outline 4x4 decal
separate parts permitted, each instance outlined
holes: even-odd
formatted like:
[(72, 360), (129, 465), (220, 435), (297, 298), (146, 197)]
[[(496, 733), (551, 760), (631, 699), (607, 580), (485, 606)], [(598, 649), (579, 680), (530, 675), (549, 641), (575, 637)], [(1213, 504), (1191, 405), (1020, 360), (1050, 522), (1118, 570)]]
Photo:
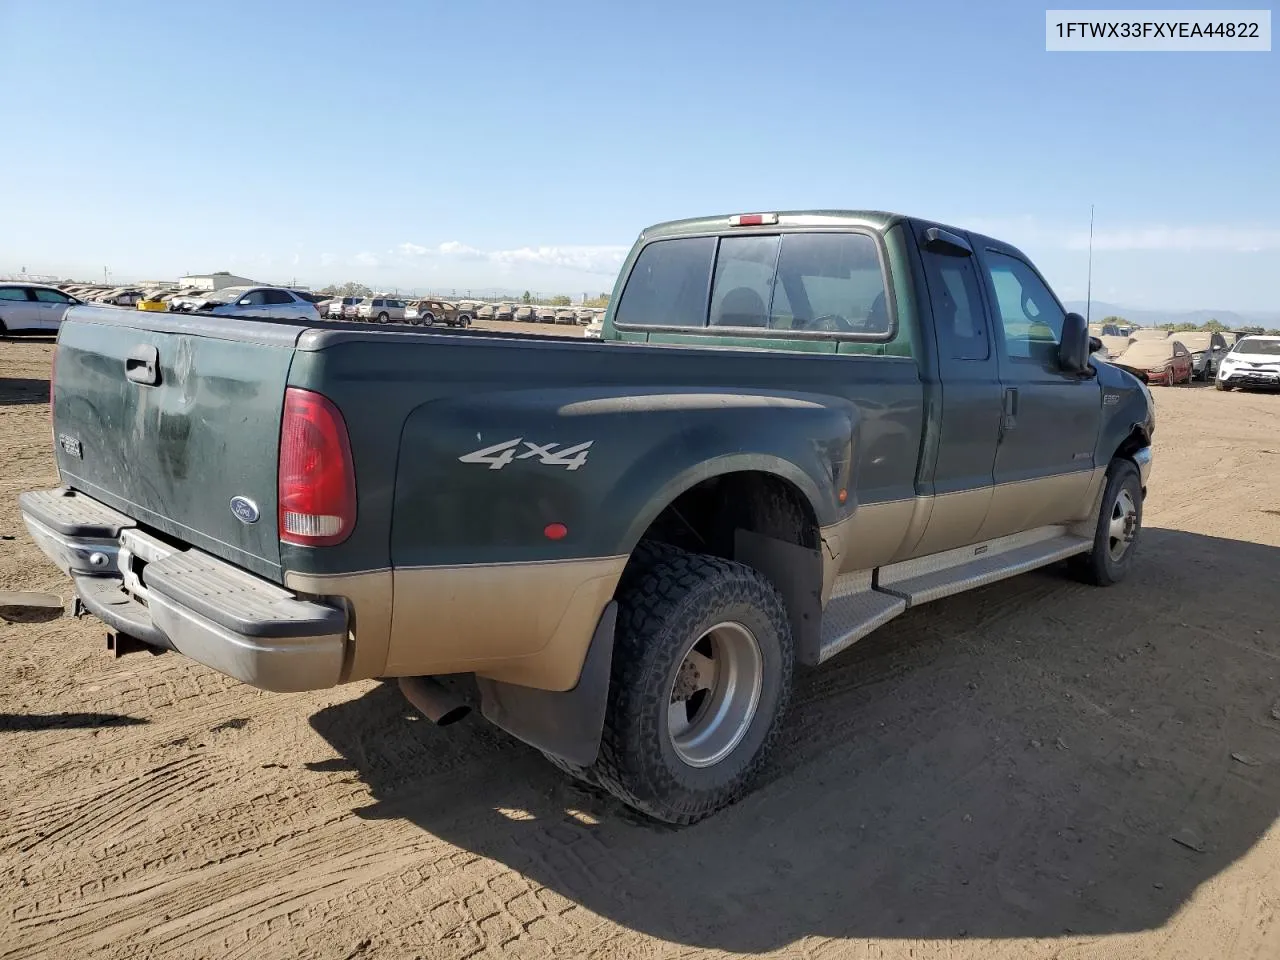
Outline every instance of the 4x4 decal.
[[(464, 454), (458, 458), (460, 462), (488, 464), (490, 470), (498, 470), (515, 460), (537, 458), (543, 465), (562, 466), (571, 472), (586, 464), (589, 449), (595, 441), (588, 441), (564, 448), (558, 443), (541, 444), (527, 441), (519, 437)], [(525, 449), (517, 454), (517, 450), (522, 444)]]

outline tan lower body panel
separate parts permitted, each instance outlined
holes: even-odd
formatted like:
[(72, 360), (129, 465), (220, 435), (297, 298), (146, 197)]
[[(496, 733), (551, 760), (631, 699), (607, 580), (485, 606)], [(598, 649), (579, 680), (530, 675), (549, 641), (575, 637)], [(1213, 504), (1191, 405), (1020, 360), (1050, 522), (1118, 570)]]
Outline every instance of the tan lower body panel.
[(914, 499), (860, 505), (850, 517), (820, 529), (824, 544), (823, 603), (829, 599), (837, 576), (927, 556), (1049, 525), (1085, 520), (1094, 515), (1107, 468), (1092, 469)]
[(1094, 499), (1096, 488), (1105, 476), (1106, 467), (1060, 474), (1030, 480), (996, 485), (986, 517), (976, 537), (977, 541), (989, 540), (1042, 526), (1078, 520), (1086, 516)]
[(341, 597), (347, 600), (351, 621), (350, 635), (340, 681), (345, 682), (382, 676), (386, 665), (391, 632), (393, 601), (393, 577), (390, 569), (357, 573), (318, 575), (287, 572), (283, 581), (289, 589), (312, 595)]
[(834, 582), (839, 574), (853, 570), (871, 569), (894, 558), (910, 526), (913, 513), (920, 501), (912, 499), (859, 505), (850, 516), (834, 524), (821, 528), (820, 533), (824, 544), (822, 598), (824, 603), (830, 598)]
[(584, 560), (396, 569), (393, 574), (395, 599), (384, 675), (395, 676), (473, 672), (492, 679), (553, 691), (570, 690), (577, 682), (585, 655), (601, 613), (612, 597), (628, 556)]

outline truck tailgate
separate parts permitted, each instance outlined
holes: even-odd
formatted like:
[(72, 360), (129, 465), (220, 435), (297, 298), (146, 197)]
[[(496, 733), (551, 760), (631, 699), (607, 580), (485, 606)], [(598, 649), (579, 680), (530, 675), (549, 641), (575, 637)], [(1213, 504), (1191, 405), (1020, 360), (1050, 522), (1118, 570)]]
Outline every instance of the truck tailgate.
[(243, 319), (224, 319), (78, 306), (69, 311), (61, 327), (55, 362), (53, 426), (57, 461), (63, 482), (159, 531), (277, 581), (280, 577), (277, 520), (277, 463), (284, 391), (295, 344), (305, 326)]

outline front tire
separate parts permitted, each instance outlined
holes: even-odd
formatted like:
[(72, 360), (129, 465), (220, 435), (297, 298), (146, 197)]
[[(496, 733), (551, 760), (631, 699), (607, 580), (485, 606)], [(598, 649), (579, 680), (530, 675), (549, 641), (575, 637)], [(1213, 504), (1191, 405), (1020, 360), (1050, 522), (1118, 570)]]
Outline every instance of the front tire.
[(389, 316), (386, 312), (378, 313), (377, 322), (381, 324), (387, 324), (389, 321)]
[(1086, 582), (1100, 586), (1109, 586), (1119, 582), (1128, 574), (1140, 535), (1143, 507), (1140, 473), (1132, 461), (1118, 458), (1109, 467), (1092, 549), (1088, 554), (1073, 558), (1072, 567), (1077, 576)]
[(775, 743), (789, 698), (793, 665), (793, 643), (786, 608), (776, 588), (758, 571), (739, 563), (662, 546), (644, 545), (619, 592), (619, 613), (609, 697), (599, 757), (592, 769), (574, 775), (590, 778), (629, 805), (657, 819), (676, 824), (693, 823), (736, 801), (745, 793)]
[(1219, 391), (1229, 392), (1232, 388), (1221, 380), (1215, 380), (1215, 389)]

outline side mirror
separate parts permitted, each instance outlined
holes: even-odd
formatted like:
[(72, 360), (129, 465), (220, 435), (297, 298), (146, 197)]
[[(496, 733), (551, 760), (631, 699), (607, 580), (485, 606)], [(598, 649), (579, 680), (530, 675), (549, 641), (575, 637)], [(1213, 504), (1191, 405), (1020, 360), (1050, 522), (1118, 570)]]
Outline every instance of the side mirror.
[(1103, 348), (1103, 344), (1100, 338), (1093, 336), (1089, 336), (1089, 349), (1090, 355), (1096, 354), (1098, 352)]
[(1059, 349), (1059, 366), (1065, 371), (1079, 374), (1088, 371), (1091, 351), (1091, 339), (1085, 318), (1077, 313), (1067, 313), (1063, 320), (1061, 343)]

